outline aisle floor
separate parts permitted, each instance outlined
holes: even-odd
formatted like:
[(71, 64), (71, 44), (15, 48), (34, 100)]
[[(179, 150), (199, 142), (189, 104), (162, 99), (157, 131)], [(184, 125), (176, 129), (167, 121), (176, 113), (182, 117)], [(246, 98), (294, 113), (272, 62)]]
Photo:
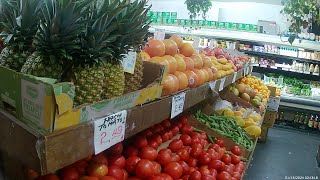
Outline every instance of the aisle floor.
[(317, 176), (317, 179), (320, 179), (320, 168), (317, 167), (316, 160), (316, 155), (317, 149), (320, 144), (320, 138), (319, 134), (311, 134), (304, 132), (274, 127), (276, 128), (269, 129), (268, 136), (266, 143), (258, 143), (255, 151), (249, 168), (246, 175), (245, 180), (261, 180), (265, 179), (272, 180), (283, 180), (287, 178), (284, 176)]

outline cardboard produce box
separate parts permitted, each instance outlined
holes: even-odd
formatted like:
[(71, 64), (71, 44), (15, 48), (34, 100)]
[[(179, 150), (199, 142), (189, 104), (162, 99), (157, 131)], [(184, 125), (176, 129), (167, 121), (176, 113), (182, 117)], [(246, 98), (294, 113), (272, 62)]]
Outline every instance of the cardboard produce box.
[(166, 69), (164, 66), (148, 62), (144, 62), (144, 67), (142, 87), (140, 90), (126, 94), (122, 96), (105, 100), (92, 104), (83, 105), (75, 108), (73, 102), (75, 95), (75, 88), (72, 82), (65, 82), (57, 83), (56, 79), (45, 78), (41, 78), (30, 75), (19, 73), (0, 65), (0, 81), (2, 85), (0, 87), (0, 107), (10, 113), (23, 122), (37, 131), (44, 133), (50, 132), (72, 126), (84, 122), (89, 121), (116, 112), (133, 107), (137, 105), (152, 101), (160, 97), (162, 92), (162, 85)]

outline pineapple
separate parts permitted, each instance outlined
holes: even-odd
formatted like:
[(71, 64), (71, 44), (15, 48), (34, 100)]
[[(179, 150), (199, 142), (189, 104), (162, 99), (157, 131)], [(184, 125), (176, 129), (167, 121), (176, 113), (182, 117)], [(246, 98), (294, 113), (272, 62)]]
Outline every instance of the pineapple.
[(139, 90), (141, 88), (141, 84), (143, 79), (143, 60), (140, 54), (141, 53), (137, 53), (136, 61), (135, 66), (135, 74), (125, 73), (125, 93), (127, 93)]
[(3, 28), (1, 35), (5, 43), (6, 47), (0, 54), (0, 64), (7, 67), (20, 72), (22, 66), (33, 51), (32, 44), (33, 38), (37, 31), (38, 27), (39, 17), (39, 13), (42, 6), (42, 1), (36, 0), (1, 0), (0, 8), (2, 5), (1, 14), (1, 21)]
[(82, 20), (85, 10), (91, 4), (90, 0), (44, 0), (45, 5), (42, 7), (40, 16), (42, 20), (41, 19), (39, 29), (34, 38), (33, 44), (35, 47), (35, 52), (30, 56), (22, 67), (21, 72), (41, 77), (47, 77), (61, 80), (72, 67), (72, 58), (71, 54), (75, 51), (79, 49), (79, 36), (84, 28), (84, 24)]
[(125, 93), (126, 92), (139, 89), (141, 85), (141, 81), (143, 73), (142, 65), (138, 61), (137, 64), (138, 64), (135, 68), (135, 73), (134, 75), (136, 79), (130, 78), (125, 79), (124, 71), (120, 64), (124, 54), (128, 53), (129, 50), (136, 48), (143, 43), (145, 37), (148, 32), (149, 27), (147, 14), (150, 9), (150, 6), (146, 8), (147, 0), (143, 0), (141, 1), (135, 1), (128, 6), (127, 6), (125, 11), (124, 11), (116, 18), (116, 22), (119, 24), (118, 29), (115, 33), (119, 35), (116, 41), (113, 46), (114, 53), (112, 59), (111, 59), (113, 63), (108, 64), (106, 68), (107, 71), (105, 79), (104, 93), (103, 94), (105, 98), (110, 98), (122, 95), (124, 91), (125, 87), (131, 86), (131, 89), (126, 89)]

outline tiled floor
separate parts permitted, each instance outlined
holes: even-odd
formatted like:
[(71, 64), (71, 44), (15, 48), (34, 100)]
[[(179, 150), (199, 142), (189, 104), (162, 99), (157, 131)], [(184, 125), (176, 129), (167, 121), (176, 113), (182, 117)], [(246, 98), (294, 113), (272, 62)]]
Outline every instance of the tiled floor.
[(273, 128), (269, 130), (267, 142), (263, 144), (259, 143), (256, 148), (252, 161), (246, 175), (245, 180), (261, 180), (265, 179), (272, 180), (284, 180), (286, 176), (316, 176), (320, 180), (320, 168), (317, 167), (316, 160), (316, 153), (317, 149), (320, 144), (320, 136), (316, 134), (310, 134), (296, 130), (292, 130), (281, 128)]

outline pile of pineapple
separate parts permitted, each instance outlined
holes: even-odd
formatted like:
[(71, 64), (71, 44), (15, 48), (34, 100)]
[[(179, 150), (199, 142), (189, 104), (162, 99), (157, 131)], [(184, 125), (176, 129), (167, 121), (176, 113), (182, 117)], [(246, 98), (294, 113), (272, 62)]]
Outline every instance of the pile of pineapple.
[(137, 53), (137, 56), (134, 74), (125, 74), (122, 64), (123, 57), (131, 50), (138, 51), (148, 31), (149, 26), (148, 19), (148, 12), (150, 8), (147, 4), (147, 0), (134, 1), (120, 0), (1, 0), (0, 25), (1, 34), (0, 34), (5, 46), (0, 55), (0, 64), (16, 71), (40, 77), (52, 78), (56, 79), (60, 82), (74, 82), (76, 94), (75, 101), (76, 105), (91, 103), (121, 95), (140, 89), (142, 79), (143, 63), (142, 59)]

